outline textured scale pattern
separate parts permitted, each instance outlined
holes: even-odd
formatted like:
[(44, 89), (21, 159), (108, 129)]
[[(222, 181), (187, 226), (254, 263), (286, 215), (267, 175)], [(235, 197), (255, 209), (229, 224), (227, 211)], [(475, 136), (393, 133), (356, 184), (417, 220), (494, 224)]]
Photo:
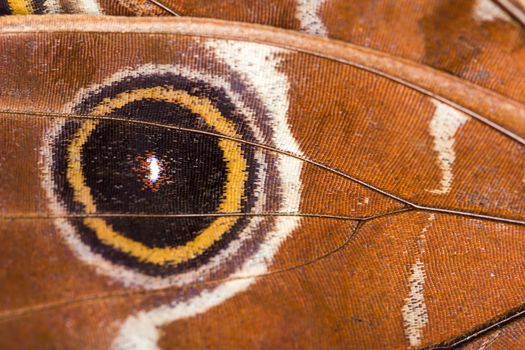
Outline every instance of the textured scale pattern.
[[(63, 14), (59, 16), (7, 16), (0, 19), (0, 149), (0, 228), (0, 348), (35, 349), (417, 349), (502, 349), (523, 347), (523, 258), (525, 226), (525, 149), (524, 28), (521, 23), (522, 0), (408, 1), (212, 1), (0, 0), (0, 15)], [(131, 18), (135, 16), (167, 17), (175, 14), (256, 23), (246, 24), (195, 18)]]

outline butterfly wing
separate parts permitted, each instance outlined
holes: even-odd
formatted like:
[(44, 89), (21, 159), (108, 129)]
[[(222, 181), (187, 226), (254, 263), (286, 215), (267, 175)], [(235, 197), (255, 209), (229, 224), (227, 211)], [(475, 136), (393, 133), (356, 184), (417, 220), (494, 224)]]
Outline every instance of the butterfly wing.
[(314, 348), (366, 346), (402, 348), (454, 344), (521, 307), (521, 236), (524, 230), (523, 189), (523, 106), (508, 98), (412, 63), (344, 44), (256, 26), (244, 25), (244, 34), (231, 24), (202, 20), (127, 19), (68, 17), (68, 22), (50, 18), (5, 20), (0, 33), (2, 44), (2, 144), (8, 152), (2, 157), (2, 234), (4, 238), (2, 265), (3, 310), (1, 316), (2, 347), (119, 348)]

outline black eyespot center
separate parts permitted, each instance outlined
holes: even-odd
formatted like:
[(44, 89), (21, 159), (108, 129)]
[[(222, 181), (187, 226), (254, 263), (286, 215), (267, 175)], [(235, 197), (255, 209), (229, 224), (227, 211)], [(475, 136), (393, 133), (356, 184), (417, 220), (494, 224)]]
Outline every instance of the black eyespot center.
[[(260, 166), (253, 147), (220, 136), (223, 130), (232, 132), (239, 138), (252, 136), (236, 133), (247, 128), (238, 127), (238, 111), (224, 92), (201, 82), (190, 82), (185, 78), (171, 74), (164, 76), (123, 80), (87, 96), (73, 109), (80, 114), (95, 114), (104, 107), (104, 120), (67, 120), (55, 141), (54, 158), (56, 192), (70, 213), (111, 214), (111, 217), (77, 219), (71, 220), (80, 238), (91, 250), (109, 260), (153, 276), (167, 276), (200, 267), (229, 245), (246, 226), (249, 220), (241, 216), (213, 217), (184, 217), (184, 215), (250, 212), (259, 195), (257, 178)], [(147, 218), (148, 214), (165, 217)], [(107, 108), (112, 102), (116, 107)]]

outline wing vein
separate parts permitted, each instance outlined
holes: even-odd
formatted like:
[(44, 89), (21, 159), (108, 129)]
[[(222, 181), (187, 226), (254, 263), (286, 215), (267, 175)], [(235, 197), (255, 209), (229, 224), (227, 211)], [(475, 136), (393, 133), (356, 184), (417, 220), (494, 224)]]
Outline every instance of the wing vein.
[(174, 10), (163, 2), (158, 0), (147, 0), (151, 3), (165, 11), (174, 16), (178, 16), (176, 17), (182, 16)]
[(481, 219), (484, 219), (514, 224), (525, 225), (525, 220), (489, 215), (478, 213), (454, 209), (426, 206), (410, 201), (364, 181), (342, 171), (320, 162), (285, 150), (259, 143), (208, 131), (162, 124), (137, 120), (132, 120), (128, 118), (85, 115), (48, 112), (38, 112), (30, 111), (26, 112), (9, 110), (0, 110), (0, 114), (20, 115), (33, 117), (46, 118), (65, 118), (93, 120), (102, 120), (112, 122), (119, 122), (156, 127), (179, 131), (195, 133), (226, 139), (260, 148), (297, 159), (315, 166), (363, 186), (367, 188), (415, 209), (435, 212), (452, 214)]
[[(0, 311), (0, 322), (8, 321), (16, 318), (23, 317), (39, 312), (58, 309), (64, 307), (104, 301), (108, 301), (114, 299), (132, 297), (149, 297), (155, 295), (167, 295), (173, 287), (157, 288), (159, 289), (123, 291), (97, 294), (74, 299), (47, 302), (20, 308)], [(326, 259), (347, 247), (355, 237), (365, 222), (389, 215), (396, 215), (402, 211), (398, 211), (380, 216), (370, 218), (366, 220), (359, 220), (357, 224), (343, 243), (337, 247), (318, 257), (301, 264), (255, 276), (247, 276), (219, 279), (211, 281), (204, 281), (193, 283), (183, 287), (183, 289), (194, 289), (196, 285), (212, 285), (233, 280), (241, 280), (255, 277), (260, 278), (276, 275), (299, 269), (306, 266), (316, 264)], [(176, 289), (179, 292), (182, 288)]]

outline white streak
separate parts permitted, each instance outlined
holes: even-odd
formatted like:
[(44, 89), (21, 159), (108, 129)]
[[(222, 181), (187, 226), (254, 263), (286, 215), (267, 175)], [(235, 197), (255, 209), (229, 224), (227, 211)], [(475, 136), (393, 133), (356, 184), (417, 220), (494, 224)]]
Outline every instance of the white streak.
[[(405, 334), (411, 347), (416, 347), (420, 345), (423, 337), (422, 331), (428, 322), (428, 315), (424, 297), (424, 285), (426, 277), (424, 262), (423, 264), (421, 257), (417, 257), (415, 262), (411, 268), (411, 275), (409, 279), (409, 294), (401, 310), (403, 318), (405, 330)], [(435, 218), (435, 214), (431, 214), (428, 219), (428, 222), (422, 230), (418, 240), (418, 247), (420, 256), (425, 252), (426, 238), (426, 234), (432, 223)]]
[(188, 301), (179, 303), (175, 302), (170, 305), (164, 305), (149, 311), (142, 311), (134, 316), (129, 317), (121, 328), (118, 336), (113, 343), (113, 348), (121, 350), (143, 350), (158, 349), (157, 345), (159, 337), (158, 328), (176, 320), (197, 315), (205, 312), (212, 307), (221, 303), (241, 291), (249, 287), (255, 278), (250, 279), (232, 280), (225, 283), (211, 291), (202, 292), (199, 296)]
[(498, 19), (505, 21), (512, 21), (509, 15), (497, 5), (495, 4), (493, 0), (476, 0), (473, 11), (473, 15), (476, 20), (481, 21), (494, 21)]
[(431, 99), (436, 108), (430, 126), (430, 133), (434, 139), (434, 148), (438, 155), (438, 159), (442, 172), (442, 176), (439, 188), (429, 191), (436, 194), (444, 194), (449, 193), (453, 179), (453, 168), (456, 156), (454, 149), (455, 139), (455, 134), (460, 127), (469, 120), (466, 115), (447, 105), (436, 100)]
[(402, 311), (405, 327), (405, 333), (410, 344), (413, 347), (420, 346), (422, 339), (422, 329), (428, 322), (427, 308), (424, 299), (424, 285), (426, 276), (424, 268), (424, 265), (418, 257), (411, 269), (412, 272), (409, 280), (410, 288), (409, 296), (405, 299), (405, 303), (402, 309)]
[(327, 37), (327, 30), (322, 20), (319, 15), (320, 9), (325, 0), (297, 0), (296, 18), (300, 21), (302, 31), (312, 34), (323, 36)]

